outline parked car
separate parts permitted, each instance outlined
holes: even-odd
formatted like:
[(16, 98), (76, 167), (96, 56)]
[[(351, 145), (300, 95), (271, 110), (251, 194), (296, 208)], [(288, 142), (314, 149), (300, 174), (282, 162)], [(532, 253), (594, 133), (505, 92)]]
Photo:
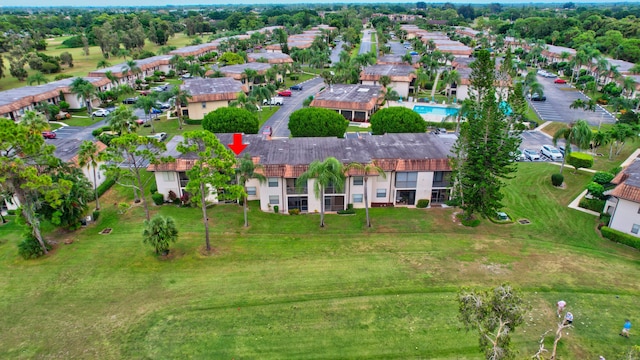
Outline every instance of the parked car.
[(92, 117), (105, 117), (109, 115), (110, 113), (111, 112), (105, 109), (98, 109), (92, 113)]
[(290, 97), (292, 95), (292, 91), (290, 90), (283, 90), (277, 93), (279, 94), (277, 95), (285, 97)]
[(515, 161), (525, 161), (527, 158), (523, 152), (523, 151), (519, 149), (515, 151), (514, 156)]
[(565, 80), (561, 78), (556, 78), (554, 81), (555, 84), (566, 84), (566, 80)]
[(295, 85), (294, 85), (290, 87), (290, 90), (294, 90), (301, 91), (303, 90), (303, 86), (299, 84)]
[(123, 104), (135, 104), (137, 102), (138, 98), (139, 97), (130, 97), (132, 98), (127, 98), (123, 100)]
[(164, 132), (160, 132), (155, 134), (146, 136), (149, 138), (155, 139), (159, 141), (163, 141), (167, 139), (167, 134)]
[(283, 98), (281, 97), (274, 97), (269, 100), (265, 99), (263, 101), (263, 105), (283, 105)]
[(530, 160), (532, 161), (536, 161), (540, 160), (540, 156), (538, 152), (534, 150), (530, 149), (525, 149), (524, 152), (525, 157)]
[(538, 101), (543, 102), (541, 101), (546, 101), (546, 96), (537, 94), (538, 93), (534, 93), (531, 98), (532, 101)]
[(565, 155), (565, 147), (563, 146), (559, 146), (558, 149), (563, 156)]
[(189, 73), (185, 73), (187, 74), (183, 74), (181, 77), (181, 79), (191, 79), (192, 77), (193, 76)]
[(55, 139), (57, 135), (56, 134), (55, 132), (49, 131), (43, 131), (42, 134), (43, 137), (47, 139)]
[(150, 110), (150, 114), (161, 114), (162, 112), (162, 110), (155, 108), (151, 108)]
[(541, 153), (552, 160), (562, 160), (563, 156), (561, 152), (558, 149), (551, 145), (543, 145), (541, 148)]
[(145, 124), (145, 120), (141, 119), (137, 119), (136, 121), (135, 119), (135, 123), (139, 125), (141, 125)]
[(156, 103), (156, 107), (161, 109), (164, 110), (170, 109), (173, 106), (168, 102), (163, 103), (159, 101), (157, 102)]

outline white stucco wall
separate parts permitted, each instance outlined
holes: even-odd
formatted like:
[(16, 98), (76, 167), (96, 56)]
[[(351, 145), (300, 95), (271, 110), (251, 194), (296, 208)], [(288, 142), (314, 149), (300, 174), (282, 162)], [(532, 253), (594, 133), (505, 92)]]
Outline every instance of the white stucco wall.
[(261, 188), (258, 191), (260, 202), (260, 207), (262, 211), (269, 212), (274, 212), (273, 208), (276, 204), (269, 206), (269, 202), (270, 196), (274, 195), (278, 195), (278, 204), (280, 213), (287, 211), (285, 207), (285, 200), (283, 192), (283, 178), (277, 178), (278, 187), (269, 187), (269, 178), (266, 179), (268, 180), (258, 186)]
[(165, 201), (168, 200), (169, 191), (173, 191), (176, 195), (176, 196), (180, 197), (181, 195), (179, 180), (177, 172), (169, 171), (171, 172), (155, 172), (155, 176), (158, 192), (164, 195)]
[(83, 173), (91, 183), (95, 185), (96, 187), (101, 185), (106, 179), (105, 172), (101, 167), (105, 162), (97, 162), (97, 165), (95, 169), (95, 179), (94, 176), (94, 170), (92, 166), (86, 166), (81, 169)]
[(416, 202), (421, 199), (431, 199), (431, 193), (433, 182), (433, 172), (418, 172), (418, 176), (416, 194)]
[[(640, 213), (639, 215), (640, 204), (627, 200), (619, 199), (618, 203), (611, 218), (610, 227), (614, 229), (640, 238), (640, 234), (633, 234), (631, 231), (634, 224), (640, 225)], [(604, 210), (606, 211), (606, 206)]]

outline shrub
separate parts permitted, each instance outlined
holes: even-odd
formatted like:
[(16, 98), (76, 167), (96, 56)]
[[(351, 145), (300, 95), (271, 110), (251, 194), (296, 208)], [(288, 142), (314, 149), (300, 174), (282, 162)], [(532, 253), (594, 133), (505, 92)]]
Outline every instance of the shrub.
[(613, 173), (599, 171), (594, 174), (592, 181), (598, 184), (603, 185), (609, 184), (614, 177)]
[(607, 213), (601, 213), (600, 216), (600, 224), (603, 226), (608, 226), (610, 222), (611, 215)]
[(343, 137), (348, 125), (348, 121), (341, 115), (329, 109), (310, 107), (303, 108), (293, 112), (290, 116), (288, 127), (293, 137)]
[(604, 189), (603, 185), (599, 184), (595, 182), (590, 182), (587, 186), (588, 193), (595, 197), (599, 199), (603, 198)]
[(600, 230), (603, 237), (615, 242), (630, 246), (636, 249), (640, 249), (640, 238), (612, 229), (604, 225)]
[(98, 197), (100, 197), (115, 184), (115, 179), (111, 178), (107, 178), (104, 182), (97, 187), (97, 191)]
[(572, 152), (566, 157), (566, 162), (570, 165), (576, 168), (576, 171), (581, 168), (591, 168), (593, 165), (593, 156), (585, 153), (576, 152)]
[(202, 124), (203, 128), (213, 133), (234, 133), (257, 134), (259, 129), (259, 122), (257, 116), (246, 109), (227, 107), (222, 107), (205, 115)]
[(100, 211), (98, 210), (94, 210), (92, 214), (92, 218), (94, 222), (97, 221), (100, 215)]
[(117, 137), (117, 135), (109, 134), (104, 134), (104, 133), (96, 137), (97, 139), (109, 147), (111, 140)]
[(297, 75), (290, 75), (290, 80), (298, 80), (299, 78), (299, 76)]
[(180, 199), (178, 199), (177, 195), (171, 189), (168, 193), (168, 197), (169, 201), (175, 203), (179, 203)]
[(605, 202), (604, 200), (596, 199), (592, 199), (582, 198), (579, 203), (579, 207), (601, 213), (604, 208)]
[(297, 209), (292, 209), (288, 210), (289, 214), (292, 215), (299, 215), (300, 213), (300, 209), (295, 208)]
[(153, 201), (156, 205), (162, 205), (164, 202), (164, 195), (156, 192), (151, 195), (151, 197)]
[(610, 171), (610, 173), (614, 174), (614, 176), (617, 175), (621, 170), (622, 172), (622, 167), (620, 166), (619, 166), (612, 168)]
[[(36, 237), (29, 233), (25, 235), (23, 241), (18, 244), (18, 249), (19, 255), (23, 257), (25, 260), (38, 258), (44, 255), (44, 251), (41, 246)], [(48, 250), (52, 247), (45, 241), (45, 246)]]
[(104, 126), (106, 127), (101, 127), (93, 130), (92, 133), (93, 136), (96, 137), (100, 135), (104, 132), (107, 131), (111, 131), (111, 128), (108, 126)]
[(418, 199), (416, 207), (419, 208), (427, 208), (429, 205), (430, 200), (428, 199)]
[(558, 173), (554, 174), (552, 174), (551, 179), (552, 184), (557, 187), (562, 185), (562, 184), (564, 181), (564, 177), (562, 174)]
[(202, 120), (191, 119), (187, 118), (184, 118), (182, 119), (185, 124), (192, 125), (202, 125)]
[(353, 204), (348, 204), (346, 210), (341, 210), (337, 211), (337, 214), (356, 214), (355, 209), (353, 209)]
[(156, 185), (155, 183), (150, 186), (150, 193), (153, 194), (157, 193), (157, 183)]
[(481, 222), (479, 218), (472, 218), (468, 219), (464, 218), (463, 214), (459, 214), (457, 215), (463, 225), (469, 227), (476, 227), (481, 224), (479, 223)]
[(373, 134), (378, 135), (389, 133), (424, 133), (426, 130), (426, 123), (419, 114), (405, 107), (390, 107), (378, 111), (372, 115), (370, 120), (372, 132)]

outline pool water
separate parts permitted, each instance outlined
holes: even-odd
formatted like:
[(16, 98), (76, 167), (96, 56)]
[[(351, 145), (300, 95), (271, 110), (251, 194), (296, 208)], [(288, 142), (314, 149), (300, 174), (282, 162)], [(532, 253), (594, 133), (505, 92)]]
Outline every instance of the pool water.
[(416, 113), (420, 114), (424, 114), (442, 116), (450, 116), (454, 115), (458, 113), (458, 109), (456, 108), (438, 107), (434, 106), (422, 105), (415, 105), (413, 109)]

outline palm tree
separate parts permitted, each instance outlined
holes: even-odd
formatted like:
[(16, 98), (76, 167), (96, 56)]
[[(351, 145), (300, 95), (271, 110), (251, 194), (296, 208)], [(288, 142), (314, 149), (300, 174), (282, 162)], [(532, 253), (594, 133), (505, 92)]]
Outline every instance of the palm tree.
[(340, 161), (333, 157), (329, 157), (322, 161), (316, 160), (311, 163), (308, 168), (296, 181), (296, 186), (301, 188), (305, 187), (310, 179), (315, 179), (314, 184), (314, 191), (315, 195), (320, 201), (320, 227), (325, 227), (324, 218), (324, 198), (325, 188), (331, 185), (335, 187), (337, 191), (341, 191), (344, 187), (345, 179), (345, 173), (343, 164)]
[(118, 78), (115, 76), (111, 70), (105, 72), (105, 77), (110, 80), (110, 81), (112, 85), (116, 85), (118, 82)]
[(395, 90), (391, 87), (387, 87), (385, 92), (384, 99), (386, 101), (387, 105), (388, 108), (389, 106), (389, 101), (397, 101), (400, 97), (397, 91)]
[(169, 243), (176, 242), (178, 235), (178, 230), (174, 219), (170, 217), (164, 217), (160, 215), (156, 215), (150, 220), (144, 220), (143, 243), (152, 245), (155, 249), (156, 255), (164, 254), (165, 256), (169, 251)]
[(182, 120), (182, 112), (181, 108), (184, 106), (188, 106), (189, 101), (192, 97), (188, 90), (183, 90), (180, 86), (173, 86), (170, 91), (160, 93), (160, 99), (165, 102), (171, 98), (174, 98), (175, 104), (179, 125), (179, 129), (182, 130), (183, 125)]
[(385, 88), (391, 83), (391, 79), (389, 76), (385, 75), (384, 75), (379, 78), (380, 85), (381, 85)]
[(150, 118), (151, 109), (154, 107), (156, 101), (155, 97), (150, 94), (147, 96), (140, 96), (134, 105), (134, 107), (143, 110), (150, 125), (151, 125), (152, 133), (155, 133), (155, 128), (153, 122)]
[(368, 194), (369, 190), (368, 185), (368, 180), (371, 175), (380, 176), (384, 179), (386, 179), (386, 174), (382, 168), (378, 166), (375, 162), (371, 162), (367, 164), (362, 164), (354, 162), (347, 165), (346, 169), (349, 170), (353, 169), (358, 171), (358, 174), (363, 173), (364, 194), (365, 210), (366, 217), (367, 227), (371, 227), (371, 223), (370, 219), (369, 210)]
[(96, 67), (99, 68), (106, 68), (111, 66), (111, 63), (109, 62), (105, 59), (101, 59), (97, 64)]
[(35, 81), (39, 86), (41, 83), (48, 83), (48, 79), (45, 77), (43, 73), (38, 71), (32, 75), (27, 78), (28, 85), (32, 85)]
[(78, 154), (78, 163), (80, 167), (89, 166), (93, 169), (93, 179), (94, 191), (96, 203), (96, 210), (100, 210), (99, 199), (97, 188), (97, 178), (96, 169), (98, 165), (98, 149), (96, 144), (91, 141), (85, 140), (81, 145)]
[(238, 178), (238, 183), (244, 187), (243, 203), (244, 219), (244, 226), (247, 227), (249, 226), (248, 220), (247, 191), (246, 183), (251, 179), (257, 179), (260, 183), (264, 183), (266, 181), (266, 177), (262, 174), (255, 171), (262, 168), (262, 166), (258, 164), (254, 164), (253, 160), (249, 154), (245, 153), (245, 154), (242, 158), (238, 159), (238, 162), (236, 170), (236, 174)]
[[(258, 103), (263, 104), (264, 100), (268, 100), (272, 98), (276, 92), (276, 86), (272, 84), (268, 84), (264, 86), (255, 86), (251, 91), (251, 95), (255, 98)], [(270, 107), (271, 109), (271, 104), (269, 101)]]
[(565, 152), (560, 170), (560, 174), (562, 174), (567, 156), (571, 153), (571, 145), (574, 144), (580, 149), (584, 149), (588, 147), (593, 135), (592, 131), (588, 124), (585, 120), (578, 120), (578, 121), (570, 123), (568, 127), (557, 130), (553, 137), (553, 144), (556, 145), (559, 138), (565, 138)]
[(640, 74), (640, 63), (636, 63), (634, 66), (629, 69), (629, 72), (633, 74)]
[(415, 94), (417, 97), (422, 87), (423, 88), (427, 84), (430, 79), (430, 74), (426, 72), (423, 68), (419, 68), (416, 72), (415, 87)]
[(122, 67), (122, 70), (123, 74), (128, 75), (133, 75), (134, 77), (141, 72), (140, 66), (139, 68), (135, 60), (129, 60), (125, 62), (127, 63)]
[(91, 114), (92, 110), (92, 98), (96, 92), (95, 86), (91, 82), (79, 77), (74, 79), (70, 87), (71, 92), (76, 94), (77, 98), (82, 100), (86, 105), (88, 114)]
[(451, 94), (451, 86), (454, 84), (458, 84), (460, 81), (460, 75), (457, 70), (451, 70), (446, 73), (444, 79), (443, 79), (445, 83), (449, 90), (447, 93), (448, 99), (450, 98)]
[(630, 100), (633, 93), (636, 88), (636, 83), (635, 79), (629, 76), (625, 76), (627, 77), (624, 77), (623, 83), (622, 85), (625, 96)]
[(252, 86), (252, 84), (255, 78), (258, 76), (258, 72), (255, 70), (248, 68), (247, 68), (243, 71), (242, 75), (246, 80), (248, 86)]
[(129, 133), (134, 132), (131, 130), (135, 129), (136, 125), (135, 121), (138, 118), (133, 114), (132, 110), (124, 105), (121, 105), (111, 113), (110, 112), (108, 119), (108, 123), (112, 131), (116, 132), (120, 135)]
[(229, 102), (229, 107), (236, 107), (245, 109), (251, 112), (257, 112), (257, 100), (255, 97), (246, 95), (244, 92), (239, 92), (235, 100)]
[(4, 74), (5, 69), (4, 60), (2, 56), (2, 54), (0, 54), (0, 78), (5, 77), (5, 72)]

